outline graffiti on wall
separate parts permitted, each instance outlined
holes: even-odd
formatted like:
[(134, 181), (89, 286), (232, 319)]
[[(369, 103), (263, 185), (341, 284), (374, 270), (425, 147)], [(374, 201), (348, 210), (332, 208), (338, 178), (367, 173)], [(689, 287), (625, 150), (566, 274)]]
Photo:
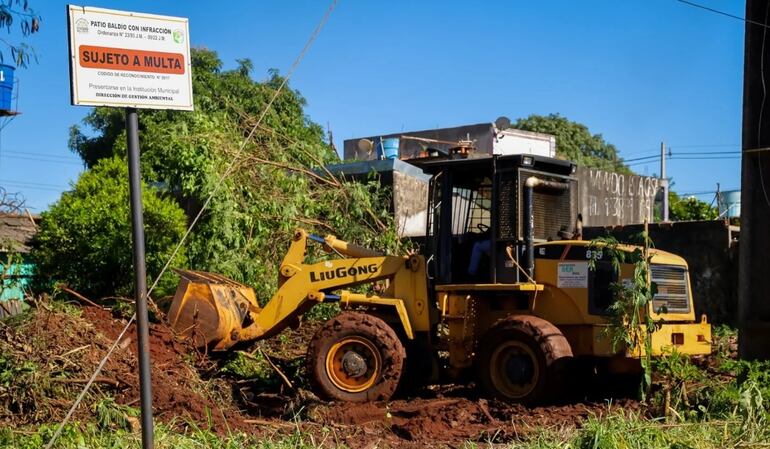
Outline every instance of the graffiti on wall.
[(655, 199), (661, 186), (658, 178), (626, 174), (615, 173), (602, 170), (580, 167), (577, 174), (580, 193), (580, 207), (583, 218), (584, 225), (590, 226), (605, 225), (622, 225), (638, 223), (642, 223), (646, 220), (652, 222), (655, 208)]

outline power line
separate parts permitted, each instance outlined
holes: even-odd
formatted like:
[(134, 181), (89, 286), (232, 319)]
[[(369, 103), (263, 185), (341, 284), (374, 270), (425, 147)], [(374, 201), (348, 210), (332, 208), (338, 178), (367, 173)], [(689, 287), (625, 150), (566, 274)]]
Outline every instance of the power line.
[[(667, 158), (668, 161), (685, 160), (739, 160), (742, 158), (739, 156), (678, 156), (679, 157), (675, 156)], [(626, 165), (631, 166), (636, 166), (649, 164), (658, 162), (655, 158), (650, 160), (637, 161), (626, 164)]]
[(62, 189), (66, 188), (65, 186), (54, 184), (45, 183), (41, 183), (30, 181), (11, 180), (5, 179), (0, 179), (0, 184), (5, 183), (24, 184), (40, 186), (45, 187), (57, 188)]
[(675, 0), (679, 2), (693, 7), (698, 8), (741, 21), (762, 27), (766, 28), (769, 27), (765, 24), (751, 20), (709, 7), (702, 5), (686, 0)]
[(78, 161), (81, 159), (71, 156), (52, 154), (35, 152), (19, 151), (11, 150), (3, 151), (3, 154), (12, 154), (26, 156), (36, 156), (48, 158), (53, 158), (66, 160), (71, 161)]
[(647, 160), (655, 160), (660, 159), (660, 155), (655, 155), (653, 156), (649, 156), (636, 158), (630, 159), (622, 159), (622, 162), (626, 163)]
[(697, 196), (712, 195), (718, 192), (716, 191), (703, 191), (699, 192), (678, 193), (677, 194), (681, 196)]
[[(765, 8), (765, 13), (763, 26), (762, 41), (760, 51), (760, 76), (762, 88), (762, 98), (758, 115), (757, 138), (757, 142), (758, 146), (762, 142), (761, 138), (762, 128), (762, 120), (765, 106), (765, 102), (767, 98), (767, 92), (764, 68), (765, 48), (767, 33), (767, 29), (768, 13), (770, 13), (770, 3), (768, 3)], [(761, 156), (763, 152), (759, 152), (757, 156), (757, 165), (760, 184), (767, 205), (770, 207), (770, 198), (766, 189), (763, 176)]]
[(41, 153), (42, 152), (33, 152), (21, 151), (7, 150), (0, 153), (0, 158), (5, 159), (11, 159), (26, 160), (40, 162), (58, 163), (72, 165), (78, 165), (82, 166), (84, 163), (80, 159), (75, 157), (62, 155)]
[(688, 151), (671, 151), (671, 155), (721, 155), (733, 155), (742, 154), (742, 151), (707, 151), (703, 152), (695, 151), (696, 152)]
[(676, 155), (671, 157), (667, 158), (667, 160), (694, 160), (727, 159), (741, 159), (741, 156), (735, 155), (720, 155), (722, 156), (713, 155), (709, 156), (709, 155), (704, 156), (696, 155), (684, 155), (678, 156)]
[[(681, 152), (671, 153), (665, 160), (688, 159), (718, 159), (725, 158), (730, 159), (735, 158), (739, 158), (742, 152), (739, 151), (735, 152)], [(654, 156), (650, 156), (624, 160), (622, 162), (633, 165), (641, 163), (648, 163), (660, 160), (660, 155), (656, 155)]]
[(24, 185), (19, 185), (11, 183), (4, 183), (3, 182), (4, 186), (13, 187), (14, 189), (27, 190), (38, 190), (56, 192), (60, 192), (63, 190), (62, 189), (39, 187)]
[(67, 189), (67, 187), (51, 184), (39, 183), (23, 181), (12, 180), (8, 180), (0, 179), (0, 185), (5, 186), (12, 186), (16, 188), (38, 190), (42, 190), (60, 192)]
[[(770, 148), (758, 148), (754, 149), (748, 149), (740, 151), (670, 151), (667, 159), (675, 158), (679, 156), (724, 155), (741, 155), (766, 152), (770, 152)], [(658, 154), (629, 159), (621, 159), (621, 162), (627, 163), (648, 160), (659, 160), (661, 155)]]
[(669, 148), (728, 148), (726, 147), (734, 148), (738, 148), (741, 146), (738, 144), (689, 144), (687, 145), (670, 145)]
[[(740, 148), (740, 145), (736, 144), (689, 144), (687, 145), (670, 145), (667, 147), (670, 153), (681, 148)], [(659, 157), (660, 149), (648, 149), (650, 150), (640, 151), (626, 154), (629, 156), (634, 156), (644, 154), (649, 154), (652, 156), (642, 156), (630, 159), (624, 159), (627, 161), (637, 160), (649, 157)], [(687, 154), (691, 153), (695, 154), (706, 153), (708, 152), (689, 152), (675, 151), (679, 154)], [(736, 151), (738, 154), (740, 151)]]
[(674, 156), (667, 159), (668, 160), (737, 160), (741, 159), (741, 156), (734, 156), (725, 155), (721, 156)]
[(74, 165), (82, 166), (84, 164), (81, 162), (77, 162), (73, 160), (70, 161), (66, 160), (49, 159), (45, 158), (34, 157), (18, 156), (14, 155), (2, 154), (1, 159), (11, 159), (26, 160), (38, 162), (59, 163), (59, 164)]

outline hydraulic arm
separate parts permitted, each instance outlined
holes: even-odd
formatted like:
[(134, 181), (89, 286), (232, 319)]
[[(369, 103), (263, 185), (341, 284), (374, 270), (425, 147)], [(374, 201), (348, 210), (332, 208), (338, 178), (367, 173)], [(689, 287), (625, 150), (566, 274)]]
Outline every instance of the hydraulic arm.
[[(220, 275), (190, 270), (176, 270), (182, 279), (174, 297), (169, 313), (169, 322), (178, 333), (193, 340), (198, 346), (208, 346), (215, 350), (225, 350), (239, 342), (269, 338), (296, 322), (302, 314), (318, 303), (339, 301), (345, 304), (356, 304), (390, 308), (396, 313), (408, 338), (412, 338), (415, 324), (408, 317), (417, 316), (416, 324), (421, 331), (428, 327), (427, 294), (423, 257), (419, 256), (390, 256), (329, 236), (324, 238), (309, 234), (301, 229), (296, 231), (289, 249), (280, 266), (278, 289), (263, 308), (259, 305), (253, 289)], [(342, 289), (373, 282), (390, 278), (390, 286), (379, 296), (361, 294)], [(325, 250), (340, 257), (309, 264), (305, 263), (308, 241), (322, 244)]]

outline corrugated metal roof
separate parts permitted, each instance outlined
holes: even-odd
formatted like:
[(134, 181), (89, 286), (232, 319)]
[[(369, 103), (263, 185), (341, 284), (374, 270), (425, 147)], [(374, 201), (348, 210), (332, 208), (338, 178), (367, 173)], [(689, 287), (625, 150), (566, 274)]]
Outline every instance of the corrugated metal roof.
[(40, 219), (40, 215), (35, 215), (28, 213), (4, 213), (0, 212), (0, 251), (4, 252), (13, 251), (24, 253), (30, 252), (29, 243), (31, 239), (37, 232), (37, 223)]

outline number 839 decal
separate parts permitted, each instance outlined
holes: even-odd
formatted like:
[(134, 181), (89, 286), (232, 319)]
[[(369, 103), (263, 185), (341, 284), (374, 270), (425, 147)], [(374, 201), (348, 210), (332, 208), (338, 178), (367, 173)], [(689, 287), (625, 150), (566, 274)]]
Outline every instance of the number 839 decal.
[(602, 250), (591, 249), (587, 249), (586, 252), (586, 259), (591, 260), (600, 260), (603, 258), (603, 254)]

